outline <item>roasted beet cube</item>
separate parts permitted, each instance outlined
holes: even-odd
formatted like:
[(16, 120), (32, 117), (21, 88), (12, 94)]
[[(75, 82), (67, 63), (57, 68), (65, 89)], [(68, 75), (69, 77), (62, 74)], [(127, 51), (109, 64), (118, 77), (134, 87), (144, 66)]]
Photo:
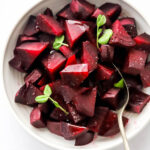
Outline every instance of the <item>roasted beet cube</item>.
[(39, 29), (44, 32), (55, 35), (55, 36), (59, 36), (63, 34), (63, 30), (59, 23), (53, 18), (53, 17), (40, 14), (37, 16), (37, 24)]
[(80, 146), (88, 144), (93, 141), (94, 137), (94, 133), (92, 132), (86, 132), (86, 133), (76, 138), (75, 145), (76, 146)]
[(144, 68), (148, 54), (147, 52), (143, 50), (142, 52), (142, 50), (130, 49), (126, 58), (123, 70), (124, 73), (127, 73), (132, 75), (136, 75), (140, 74), (140, 73)]
[(136, 43), (136, 46), (141, 49), (145, 50), (150, 51), (150, 35), (146, 34), (148, 33), (143, 33), (143, 34), (136, 36), (134, 39)]
[(39, 32), (39, 30), (36, 25), (36, 17), (34, 16), (30, 16), (28, 21), (24, 29), (23, 34), (28, 35), (26, 36), (31, 36)]
[(40, 95), (42, 95), (42, 92), (37, 88), (33, 85), (31, 84), (27, 85), (23, 85), (16, 94), (15, 98), (15, 102), (27, 105), (32, 106), (36, 104), (35, 98)]
[(126, 31), (125, 29), (121, 24), (119, 20), (117, 20), (113, 23), (112, 27), (113, 33), (113, 35), (110, 40), (110, 44), (123, 47), (131, 47), (135, 46), (136, 43), (135, 42), (131, 37)]
[(120, 21), (120, 22), (130, 36), (133, 38), (137, 36), (137, 30), (135, 20), (134, 18), (127, 17), (119, 19)]
[(50, 8), (46, 8), (46, 10), (44, 12), (45, 15), (50, 16), (52, 17), (53, 15), (53, 13), (51, 9)]
[(92, 130), (91, 131), (99, 133), (100, 128), (101, 128), (104, 121), (109, 111), (110, 110), (106, 107), (97, 107), (95, 111), (95, 113), (94, 117), (93, 117), (89, 119), (87, 127), (90, 129), (88, 130)]
[(94, 116), (95, 106), (96, 99), (97, 93), (97, 88), (92, 88), (94, 89), (91, 89), (85, 92), (74, 97), (73, 101), (76, 108), (78, 112), (86, 116), (92, 117)]
[(35, 108), (34, 107), (30, 115), (30, 122), (34, 127), (39, 128), (44, 128), (46, 126), (42, 113), (38, 107)]
[(88, 76), (88, 65), (86, 64), (76, 64), (74, 65), (70, 65), (68, 66), (60, 72), (60, 73), (62, 80), (64, 83), (69, 85), (75, 87), (79, 86)]
[(61, 123), (60, 122), (48, 121), (47, 122), (47, 127), (49, 131), (57, 135), (62, 136), (61, 131)]
[(109, 45), (101, 45), (100, 50), (101, 61), (106, 62), (112, 62), (114, 57), (114, 47), (113, 47)]
[(104, 80), (109, 80), (113, 75), (115, 71), (115, 70), (112, 69), (107, 67), (100, 64), (98, 64), (96, 75), (97, 80), (101, 81)]
[(61, 46), (59, 50), (63, 53), (63, 55), (67, 58), (72, 57), (70, 56), (74, 55), (74, 53), (69, 47), (65, 46)]
[(55, 78), (56, 73), (62, 69), (65, 64), (66, 58), (61, 54), (57, 52), (52, 52), (51, 54), (47, 55), (42, 59), (42, 63), (50, 77), (51, 77), (52, 80), (56, 79)]
[(111, 21), (115, 21), (117, 19), (121, 12), (121, 6), (117, 4), (113, 3), (107, 3), (103, 4), (100, 8), (111, 20)]
[(70, 140), (75, 139), (88, 131), (88, 128), (81, 126), (73, 125), (69, 123), (61, 122), (61, 133), (64, 138), (68, 140)]
[(75, 54), (73, 55), (67, 59), (67, 61), (65, 67), (66, 67), (73, 64), (77, 64), (77, 62)]
[(116, 88), (112, 88), (106, 92), (101, 98), (104, 103), (110, 107), (114, 109), (117, 109), (119, 102), (119, 98), (118, 100), (119, 96), (120, 89)]
[(150, 86), (150, 63), (146, 65), (145, 68), (141, 71), (140, 75), (142, 82), (142, 83), (145, 88)]
[(83, 49), (81, 59), (83, 63), (88, 64), (88, 70), (90, 73), (96, 69), (97, 68), (98, 58), (98, 51), (96, 47), (88, 41), (84, 42), (83, 43)]
[(130, 88), (130, 97), (128, 105), (128, 109), (133, 112), (138, 113), (140, 113), (148, 102), (150, 101), (150, 96), (135, 88)]
[(89, 27), (81, 22), (79, 21), (70, 20), (66, 20), (65, 22), (66, 34), (67, 40), (70, 46), (70, 47), (74, 47), (73, 46), (77, 41), (86, 31), (86, 29), (87, 31)]
[(72, 0), (71, 4), (70, 5), (71, 10), (74, 15), (74, 17), (75, 15), (77, 19), (79, 19), (84, 20), (88, 18), (86, 17), (88, 17), (94, 12), (95, 8), (96, 7), (92, 4), (91, 4), (88, 2), (84, 0)]

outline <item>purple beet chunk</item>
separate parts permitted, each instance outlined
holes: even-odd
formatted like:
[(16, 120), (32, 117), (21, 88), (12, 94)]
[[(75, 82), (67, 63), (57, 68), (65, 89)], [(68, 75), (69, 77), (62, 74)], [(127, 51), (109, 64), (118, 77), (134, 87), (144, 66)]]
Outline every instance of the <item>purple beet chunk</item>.
[(144, 93), (141, 91), (135, 88), (130, 88), (130, 97), (128, 105), (128, 109), (133, 112), (138, 113), (139, 113), (143, 110), (145, 106), (150, 100), (150, 96), (148, 94)]
[(50, 114), (48, 113), (50, 112), (52, 108), (52, 103), (51, 105), (49, 101), (43, 104), (38, 104), (38, 107), (42, 113), (46, 114)]
[(62, 136), (61, 131), (61, 123), (59, 122), (47, 121), (47, 127), (49, 131), (57, 135)]
[(64, 138), (68, 140), (70, 140), (75, 139), (88, 131), (88, 128), (81, 126), (73, 125), (69, 123), (61, 122), (61, 133)]
[(45, 15), (53, 17), (53, 13), (51, 9), (50, 8), (46, 8), (46, 10), (44, 12)]
[(37, 30), (36, 21), (36, 17), (34, 16), (30, 16), (28, 21), (24, 29), (23, 34), (28, 35), (26, 36), (31, 36), (39, 32), (38, 28)]
[(103, 123), (105, 119), (107, 114), (108, 114), (109, 110), (107, 107), (97, 107), (95, 111), (95, 113), (94, 117), (93, 117), (89, 119), (87, 127), (90, 128), (88, 129), (94, 132), (97, 132), (98, 133), (100, 129), (101, 128)]
[(43, 117), (42, 113), (38, 107), (35, 108), (34, 107), (30, 115), (30, 122), (34, 127), (39, 128), (44, 128), (46, 125), (44, 120)]
[(93, 141), (94, 137), (94, 133), (92, 132), (88, 132), (76, 138), (75, 145), (76, 146), (80, 146), (88, 144)]

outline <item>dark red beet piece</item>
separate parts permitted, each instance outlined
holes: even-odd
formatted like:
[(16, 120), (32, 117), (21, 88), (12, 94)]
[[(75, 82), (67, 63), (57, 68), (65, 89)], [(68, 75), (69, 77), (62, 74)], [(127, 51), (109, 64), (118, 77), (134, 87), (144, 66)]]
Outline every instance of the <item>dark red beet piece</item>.
[(143, 49), (144, 50), (150, 51), (150, 35), (146, 34), (148, 33), (143, 33), (143, 34), (136, 36), (134, 39), (136, 43), (137, 48)]
[(57, 135), (62, 136), (61, 131), (61, 123), (60, 122), (48, 121), (47, 122), (47, 127), (49, 131)]
[(47, 83), (49, 83), (49, 78), (45, 73), (42, 77), (36, 84), (40, 87), (46, 84)]
[(100, 8), (111, 20), (112, 22), (116, 20), (120, 14), (121, 12), (121, 6), (117, 4), (113, 3), (107, 3), (103, 4)]
[(73, 46), (77, 41), (86, 31), (86, 29), (87, 31), (89, 27), (81, 22), (79, 21), (70, 20), (66, 20), (65, 23), (66, 33), (66, 37), (68, 42), (70, 46), (70, 47), (74, 47)]
[(138, 113), (140, 113), (148, 102), (150, 101), (150, 96), (135, 88), (130, 88), (130, 97), (128, 105), (128, 109), (133, 112)]
[(88, 41), (84, 42), (83, 43), (83, 50), (82, 54), (81, 59), (83, 63), (88, 64), (88, 70), (90, 73), (96, 69), (97, 68), (98, 58), (98, 51), (96, 47)]
[(109, 106), (114, 109), (117, 109), (119, 102), (119, 98), (118, 100), (119, 96), (120, 89), (114, 88), (112, 88), (106, 92), (101, 98), (103, 102)]
[(77, 64), (76, 55), (75, 54), (70, 57), (68, 59), (65, 66), (66, 67), (73, 64)]
[(92, 88), (94, 89), (89, 90), (84, 93), (80, 94), (75, 97), (74, 97), (73, 101), (78, 112), (86, 116), (92, 117), (94, 116), (95, 106), (97, 92), (97, 88)]
[(46, 8), (46, 10), (44, 12), (45, 15), (53, 17), (53, 13), (51, 9), (50, 8)]
[(29, 18), (29, 19), (24, 29), (23, 34), (28, 35), (26, 36), (31, 36), (39, 32), (39, 29), (37, 29), (36, 22), (36, 17), (31, 15)]
[(95, 109), (95, 113), (94, 117), (93, 117), (89, 119), (87, 127), (90, 129), (88, 130), (92, 130), (91, 131), (99, 133), (100, 128), (101, 128), (103, 123), (105, 119), (107, 114), (108, 114), (109, 110), (107, 107), (98, 107)]
[(123, 70), (124, 73), (127, 73), (132, 75), (136, 75), (140, 74), (140, 73), (144, 68), (148, 54), (147, 52), (143, 50), (144, 51), (134, 49), (130, 49), (126, 58)]
[(27, 85), (29, 86), (23, 85), (16, 94), (15, 98), (15, 102), (20, 103), (26, 105), (32, 106), (36, 104), (37, 104), (35, 100), (35, 96), (36, 97), (43, 94), (42, 93), (38, 88), (37, 88), (33, 85), (31, 84)]
[(39, 128), (44, 128), (46, 125), (42, 115), (42, 113), (38, 107), (35, 108), (34, 107), (30, 115), (30, 122), (34, 127)]
[(114, 47), (113, 47), (109, 45), (101, 45), (100, 50), (101, 61), (106, 62), (112, 62), (114, 57)]
[(121, 24), (119, 20), (117, 20), (113, 23), (112, 27), (113, 33), (113, 35), (110, 40), (110, 44), (123, 47), (132, 47), (136, 45), (135, 41), (131, 38), (131, 36), (127, 33), (125, 29)]
[(46, 114), (50, 114), (48, 113), (50, 112), (52, 107), (51, 106), (50, 102), (49, 101), (47, 102), (42, 104), (38, 104), (38, 107), (42, 113)]
[(150, 62), (149, 65), (148, 63), (142, 71), (141, 71), (140, 75), (142, 82), (144, 88), (145, 86), (145, 88), (150, 86)]
[(69, 47), (65, 46), (61, 46), (59, 50), (63, 53), (63, 55), (67, 58), (72, 57), (70, 56), (74, 55), (74, 53)]
[(52, 34), (56, 36), (59, 36), (63, 34), (63, 30), (59, 23), (52, 17), (51, 16), (47, 16), (42, 14), (39, 14), (37, 17), (37, 24), (40, 30), (47, 33)]
[(94, 133), (92, 132), (86, 132), (86, 133), (76, 138), (75, 145), (76, 146), (80, 146), (88, 144), (93, 141), (94, 137)]
[(70, 140), (75, 139), (88, 131), (88, 128), (81, 126), (73, 125), (69, 123), (61, 122), (61, 133), (64, 138), (68, 140)]
[(137, 30), (135, 20), (134, 18), (126, 17), (120, 19), (119, 18), (120, 22), (130, 36), (133, 38), (137, 36)]
[(64, 83), (69, 85), (75, 87), (79, 86), (88, 76), (88, 65), (86, 64), (73, 64), (75, 65), (70, 65), (68, 66), (60, 72), (60, 73), (62, 80)]
[(97, 80), (101, 81), (104, 80), (109, 80), (113, 75), (115, 71), (112, 69), (107, 67), (100, 64), (98, 64), (96, 75)]
[(60, 71), (63, 67), (65, 64), (66, 58), (64, 56), (57, 52), (53, 52), (52, 54), (47, 55), (42, 59), (42, 63), (50, 77), (51, 77), (52, 80), (56, 79), (55, 78), (56, 73)]
[(91, 4), (88, 2), (84, 0), (72, 0), (71, 4), (70, 2), (70, 7), (72, 12), (76, 18), (83, 20), (87, 19), (87, 17), (88, 17), (94, 12), (95, 8), (96, 7), (92, 4)]

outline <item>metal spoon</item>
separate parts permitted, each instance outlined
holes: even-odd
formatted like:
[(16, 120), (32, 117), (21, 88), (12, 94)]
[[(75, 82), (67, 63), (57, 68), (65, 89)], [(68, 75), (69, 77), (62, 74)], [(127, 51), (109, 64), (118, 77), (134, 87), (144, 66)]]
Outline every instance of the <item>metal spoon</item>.
[(129, 99), (129, 90), (126, 82), (120, 71), (117, 66), (113, 64), (113, 65), (117, 71), (124, 81), (125, 88), (126, 88), (123, 100), (123, 102), (117, 111), (118, 122), (119, 126), (123, 141), (125, 150), (130, 150), (128, 141), (126, 135), (122, 119), (123, 113), (128, 103)]

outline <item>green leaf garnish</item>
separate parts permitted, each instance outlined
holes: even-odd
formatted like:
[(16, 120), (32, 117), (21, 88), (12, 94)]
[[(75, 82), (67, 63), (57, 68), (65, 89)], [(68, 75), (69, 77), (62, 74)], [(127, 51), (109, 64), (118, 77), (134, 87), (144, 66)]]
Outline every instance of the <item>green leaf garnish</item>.
[(105, 29), (103, 35), (99, 38), (98, 43), (102, 45), (105, 44), (107, 44), (112, 36), (113, 35), (113, 31), (110, 29)]
[(55, 107), (60, 109), (61, 110), (67, 115), (69, 114), (59, 103), (49, 96), (53, 95), (52, 94), (52, 91), (49, 85), (46, 85), (44, 89), (44, 93), (43, 91), (44, 95), (37, 96), (35, 99), (36, 102), (41, 103), (45, 103), (49, 100), (53, 103)]
[(65, 43), (63, 43), (65, 38), (65, 36), (63, 35), (60, 36), (55, 38), (55, 40), (53, 44), (53, 48), (56, 50), (60, 50), (59, 49), (62, 45), (67, 46), (69, 45)]
[(119, 88), (124, 88), (124, 79), (119, 80), (116, 84), (115, 82), (114, 87)]
[(103, 15), (99, 15), (97, 18), (97, 27), (99, 28), (105, 24), (106, 22), (106, 17)]

